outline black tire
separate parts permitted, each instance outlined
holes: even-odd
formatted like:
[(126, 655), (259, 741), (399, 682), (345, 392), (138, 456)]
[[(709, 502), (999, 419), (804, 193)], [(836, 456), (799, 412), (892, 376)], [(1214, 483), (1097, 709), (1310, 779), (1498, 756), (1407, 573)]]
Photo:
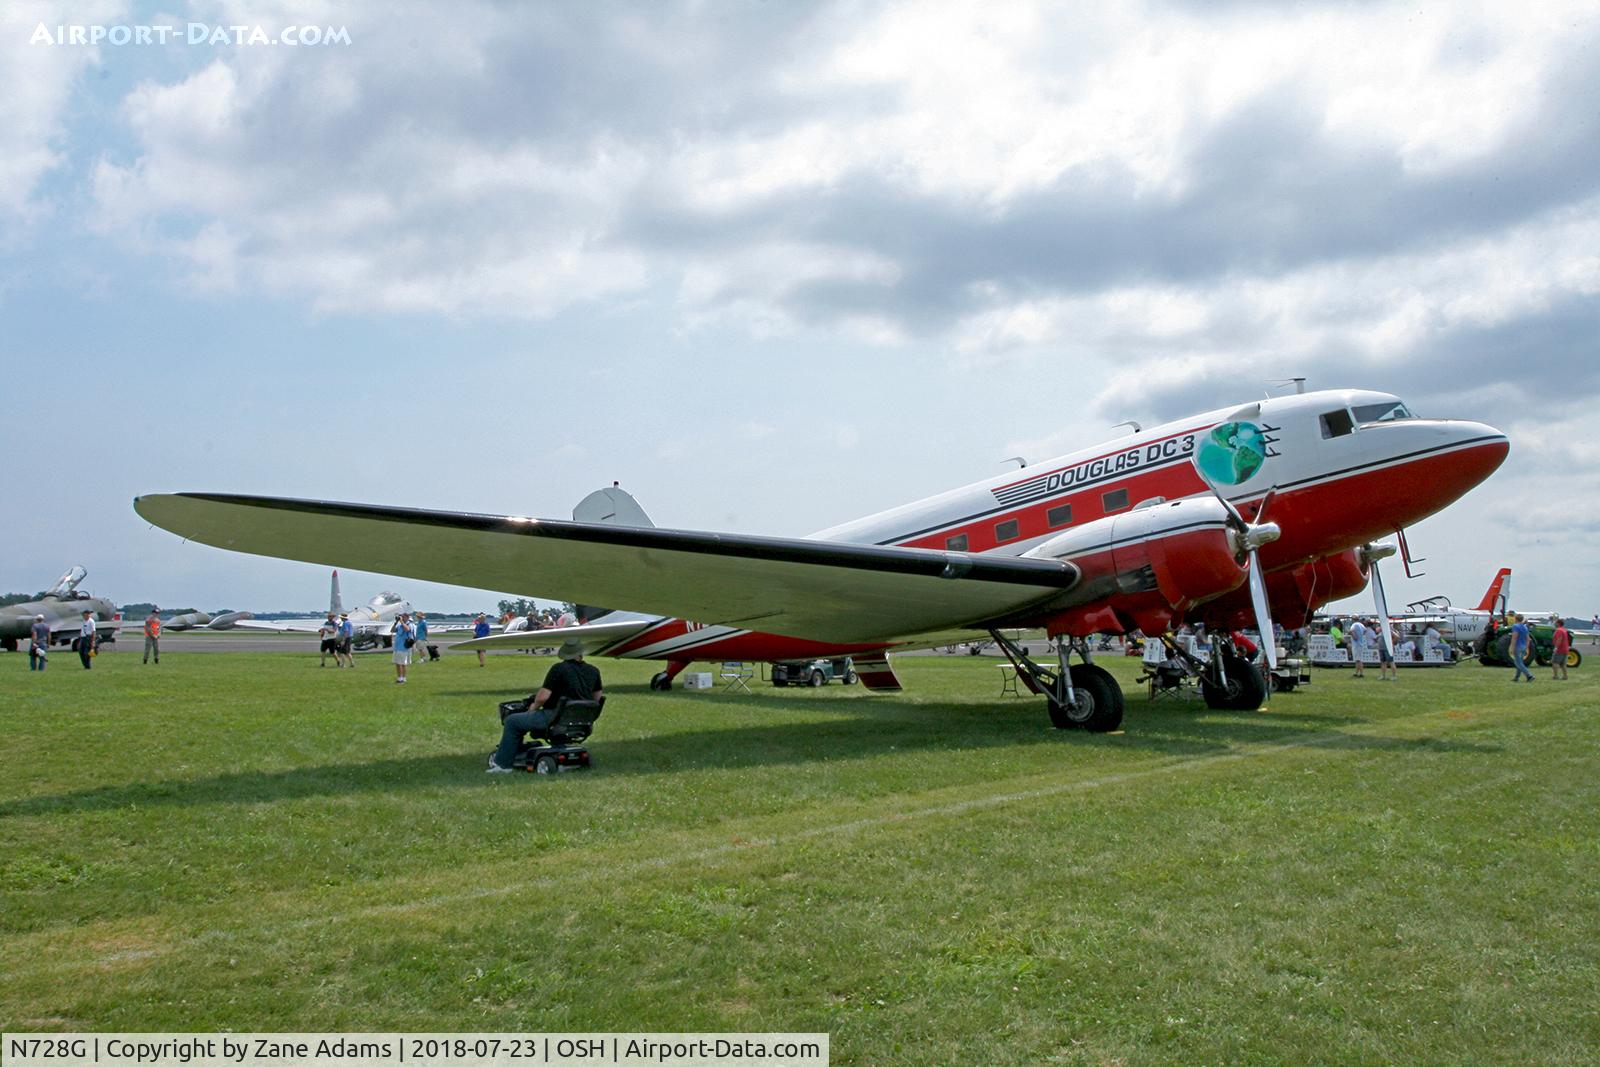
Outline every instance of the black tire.
[(1093, 732), (1106, 732), (1116, 729), (1123, 719), (1124, 703), (1122, 691), (1115, 679), (1102, 668), (1087, 664), (1071, 666), (1070, 671), (1076, 702), (1072, 707), (1066, 707), (1047, 695), (1047, 708), (1053, 726), (1059, 729), (1080, 728)]
[(774, 687), (782, 688), (788, 686), (788, 675), (787, 668), (781, 665), (775, 664), (772, 668), (771, 679)]
[(820, 669), (812, 669), (808, 678), (808, 684), (813, 688), (822, 686), (826, 683), (826, 679), (823, 673)]
[(1227, 683), (1221, 686), (1212, 679), (1212, 673), (1209, 669), (1202, 675), (1201, 684), (1202, 694), (1208, 707), (1217, 710), (1257, 710), (1267, 697), (1267, 687), (1260, 671), (1252, 664), (1236, 656), (1226, 655), (1222, 663)]
[(842, 684), (847, 685), (853, 685), (857, 683), (858, 679), (857, 673), (853, 668), (846, 671), (842, 679)]
[(1279, 678), (1274, 675), (1272, 682), (1274, 691), (1279, 692), (1288, 692), (1292, 691), (1296, 688), (1298, 683), (1296, 679), (1284, 678)]
[(1514, 667), (1511, 651), (1511, 643), (1514, 635), (1509, 632), (1505, 632), (1498, 635), (1493, 641), (1488, 643), (1485, 653), (1481, 659), (1485, 666)]
[(549, 775), (557, 773), (558, 769), (558, 765), (556, 759), (552, 756), (547, 754), (539, 756), (534, 763), (534, 773), (542, 775)]
[(650, 689), (653, 691), (669, 691), (672, 687), (672, 681), (665, 671), (661, 671), (652, 676), (650, 683)]
[(969, 646), (969, 655), (973, 656), (977, 656), (981, 654), (981, 650), (977, 645)]

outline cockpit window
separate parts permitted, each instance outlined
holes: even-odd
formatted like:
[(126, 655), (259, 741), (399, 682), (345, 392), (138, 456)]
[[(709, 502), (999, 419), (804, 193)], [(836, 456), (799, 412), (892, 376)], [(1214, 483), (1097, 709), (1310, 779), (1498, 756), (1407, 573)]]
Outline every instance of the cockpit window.
[(1320, 418), (1321, 429), (1323, 438), (1330, 438), (1347, 435), (1353, 432), (1354, 424), (1349, 411), (1341, 408), (1324, 414)]
[(1387, 401), (1385, 402), (1355, 406), (1352, 410), (1356, 423), (1361, 424), (1409, 419), (1415, 417), (1401, 401)]

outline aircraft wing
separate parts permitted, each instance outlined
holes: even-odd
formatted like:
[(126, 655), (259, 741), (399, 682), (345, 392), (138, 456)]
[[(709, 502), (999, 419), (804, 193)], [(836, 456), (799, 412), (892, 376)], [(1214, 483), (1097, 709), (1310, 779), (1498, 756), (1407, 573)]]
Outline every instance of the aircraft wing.
[(451, 646), (455, 650), (483, 650), (537, 648), (556, 648), (570, 640), (577, 640), (583, 643), (586, 655), (594, 655), (637, 634), (659, 620), (658, 617), (620, 621), (610, 621), (536, 630), (524, 630), (498, 634), (457, 643)]
[(322, 628), (322, 620), (300, 620), (292, 619), (282, 620), (249, 619), (237, 621), (234, 625), (237, 629), (280, 632), (318, 634)]
[(229, 550), (442, 582), (589, 603), (623, 603), (635, 610), (822, 640), (845, 641), (887, 640), (998, 619), (1059, 597), (1078, 583), (1079, 569), (1066, 562), (932, 550), (651, 528), (264, 497), (189, 493), (142, 496), (134, 507), (143, 518), (182, 537)]

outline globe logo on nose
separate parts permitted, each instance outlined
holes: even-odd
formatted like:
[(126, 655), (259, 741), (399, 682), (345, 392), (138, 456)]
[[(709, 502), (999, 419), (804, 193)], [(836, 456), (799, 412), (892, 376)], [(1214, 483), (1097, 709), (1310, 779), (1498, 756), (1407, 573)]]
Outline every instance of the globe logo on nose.
[(1215, 427), (1201, 440), (1197, 460), (1199, 466), (1208, 479), (1215, 483), (1237, 485), (1249, 479), (1260, 469), (1268, 455), (1265, 435), (1261, 427), (1249, 422), (1226, 422)]

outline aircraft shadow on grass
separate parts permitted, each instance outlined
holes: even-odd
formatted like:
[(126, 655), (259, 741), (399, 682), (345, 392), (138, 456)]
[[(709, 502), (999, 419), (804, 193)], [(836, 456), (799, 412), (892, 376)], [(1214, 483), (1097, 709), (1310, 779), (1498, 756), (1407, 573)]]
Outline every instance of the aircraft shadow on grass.
[[(1132, 748), (1159, 755), (1190, 757), (1245, 752), (1251, 747), (1304, 742), (1307, 747), (1404, 753), (1447, 752), (1494, 754), (1500, 747), (1440, 738), (1390, 738), (1340, 732), (1337, 727), (1365, 721), (1356, 717), (1283, 713), (1198, 712), (1188, 707), (1146, 707), (1136, 700), (1128, 733), (1118, 736), (1051, 730), (1035, 701), (966, 704), (848, 699), (799, 700), (742, 695), (736, 710), (746, 713), (764, 705), (787, 717), (784, 722), (605, 739), (605, 720), (590, 743), (598, 775), (662, 776), (702, 769), (732, 769), (855, 760), (891, 752), (943, 751), (962, 759), (982, 758), (982, 751), (1026, 745)], [(135, 805), (193, 807), (429, 789), (477, 789), (504, 780), (483, 774), (487, 754), (498, 739), (497, 726), (485, 715), (483, 742), (463, 751), (271, 771), (238, 771), (201, 779), (153, 781), (18, 799), (0, 805), (0, 818), (72, 812), (114, 810)], [(808, 709), (824, 714), (796, 721), (793, 716)], [(504, 689), (462, 695), (505, 695)]]

